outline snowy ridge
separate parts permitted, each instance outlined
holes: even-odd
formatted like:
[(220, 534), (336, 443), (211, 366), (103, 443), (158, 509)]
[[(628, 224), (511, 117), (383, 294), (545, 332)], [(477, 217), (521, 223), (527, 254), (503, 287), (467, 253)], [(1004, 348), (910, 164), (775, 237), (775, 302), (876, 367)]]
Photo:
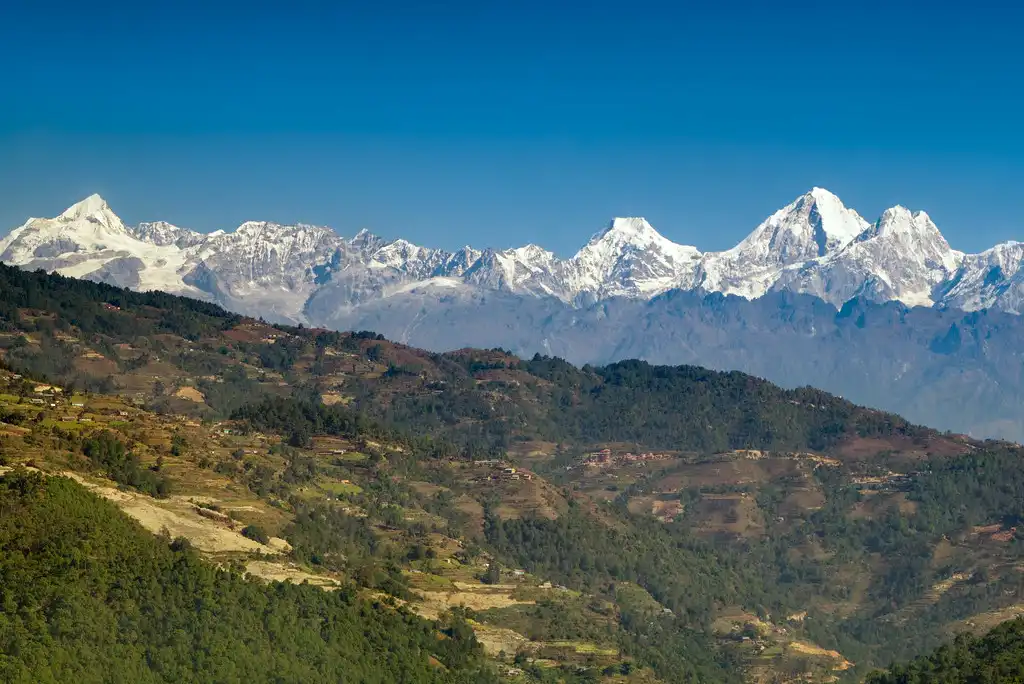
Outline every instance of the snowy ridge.
[(211, 237), (190, 230), (178, 227), (163, 221), (141, 223), (129, 230), (140, 240), (160, 246), (175, 245), (182, 249), (199, 243)]
[(779, 279), (784, 269), (795, 264), (803, 264), (833, 253), (845, 247), (869, 228), (870, 224), (854, 211), (846, 208), (836, 196), (824, 189), (815, 188), (772, 215), (734, 248), (718, 254), (709, 254), (702, 264), (696, 281), (704, 290), (738, 295), (749, 299), (763, 296)]
[(99, 195), (92, 195), (52, 219), (31, 218), (0, 242), (0, 261), (28, 268), (43, 268), (69, 276), (91, 278), (137, 289), (157, 289), (194, 296), (199, 294), (182, 280), (180, 272), (187, 256), (176, 246), (159, 244), (142, 239), (127, 228)]
[(661, 235), (643, 218), (615, 218), (605, 230), (595, 234), (585, 246), (564, 264), (563, 270), (566, 293), (572, 298), (591, 293), (600, 299), (617, 296), (636, 297), (651, 297), (673, 288), (689, 285), (701, 254), (697, 248), (674, 243)]
[(55, 220), (59, 222), (68, 223), (85, 220), (95, 223), (111, 230), (124, 230), (124, 223), (110, 209), (105, 200), (99, 194), (93, 194), (68, 208)]
[(707, 253), (666, 239), (644, 218), (615, 218), (569, 259), (561, 259), (536, 244), (505, 250), (465, 248), (452, 252), (419, 246), (402, 239), (387, 241), (364, 229), (348, 240), (326, 227), (247, 221), (233, 230), (203, 234), (160, 221), (126, 226), (99, 195), (92, 195), (51, 219), (30, 219), (0, 242), (0, 261), (28, 268), (39, 268), (143, 290), (154, 289), (210, 299), (244, 313), (293, 322), (314, 322), (369, 301), (408, 295), (446, 297), (455, 292), (478, 293), (496, 291), (517, 296), (550, 297), (575, 307), (616, 297), (647, 300), (672, 289), (717, 292), (755, 299), (775, 290), (812, 294), (838, 307), (853, 297), (968, 310), (995, 308), (1019, 314), (1024, 310), (1024, 244), (1011, 242), (971, 256), (952, 249), (927, 213), (894, 206), (871, 224), (822, 187), (813, 189), (771, 215), (731, 250)]
[(997, 246), (978, 254), (964, 256), (957, 272), (946, 286), (942, 299), (943, 305), (967, 311), (972, 311), (992, 308), (1019, 315), (1024, 312), (1024, 243), (1012, 241)]
[(898, 300), (910, 306), (934, 306), (944, 283), (949, 281), (964, 259), (964, 255), (952, 249), (925, 212), (913, 213), (901, 205), (885, 211), (879, 220), (859, 234), (852, 242), (825, 256), (786, 270), (774, 283), (773, 289), (797, 291), (817, 296), (838, 307), (856, 295), (875, 301)]

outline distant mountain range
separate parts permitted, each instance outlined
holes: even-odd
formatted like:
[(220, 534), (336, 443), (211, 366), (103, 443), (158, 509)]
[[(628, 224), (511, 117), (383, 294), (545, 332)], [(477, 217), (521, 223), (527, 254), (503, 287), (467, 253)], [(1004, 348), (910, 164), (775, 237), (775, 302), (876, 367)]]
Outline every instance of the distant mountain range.
[(31, 219), (0, 241), (0, 262), (143, 290), (154, 289), (215, 301), (228, 309), (274, 321), (344, 329), (372, 329), (398, 341), (437, 350), (468, 346), (505, 347), (519, 354), (549, 353), (580, 363), (600, 363), (632, 357), (663, 363), (691, 363), (758, 374), (784, 385), (811, 384), (937, 427), (1024, 440), (1024, 365), (1020, 345), (1024, 304), (1024, 243), (1007, 242), (975, 255), (953, 250), (927, 214), (896, 206), (871, 224), (825, 189), (815, 188), (770, 216), (738, 245), (720, 253), (672, 243), (642, 218), (616, 218), (572, 257), (564, 260), (535, 244), (507, 250), (465, 248), (452, 252), (381, 239), (365, 230), (347, 239), (324, 227), (247, 221), (232, 232), (198, 233), (163, 222), (128, 226), (95, 194), (52, 219)]

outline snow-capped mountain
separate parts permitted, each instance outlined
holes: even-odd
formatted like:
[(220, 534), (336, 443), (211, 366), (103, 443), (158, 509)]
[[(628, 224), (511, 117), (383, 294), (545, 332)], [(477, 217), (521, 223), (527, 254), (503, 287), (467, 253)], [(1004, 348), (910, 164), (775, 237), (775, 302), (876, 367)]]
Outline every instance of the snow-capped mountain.
[(707, 291), (738, 295), (748, 299), (763, 296), (779, 279), (783, 269), (792, 265), (807, 263), (834, 253), (848, 245), (871, 225), (854, 211), (846, 208), (836, 196), (824, 189), (815, 188), (771, 216), (735, 247), (725, 252), (709, 254), (701, 264), (696, 279), (701, 288)]
[(670, 241), (642, 218), (615, 218), (572, 256), (564, 259), (536, 244), (512, 249), (462, 248), (452, 252), (382, 238), (364, 229), (349, 239), (326, 227), (249, 221), (232, 230), (203, 234), (160, 221), (127, 226), (100, 197), (93, 195), (53, 218), (31, 218), (0, 241), (0, 260), (26, 268), (38, 268), (142, 290), (155, 289), (214, 301), (228, 309), (278, 322), (380, 332), (393, 340), (438, 351), (471, 346), (508, 348), (523, 356), (553, 354), (579, 364), (638, 358), (654, 363), (693, 363), (724, 370), (743, 370), (788, 386), (810, 384), (945, 430), (1024, 440), (1024, 354), (1019, 343), (1024, 320), (1024, 242), (1007, 242), (975, 255), (953, 250), (927, 214), (893, 206), (871, 224), (830, 193), (817, 187), (769, 216), (733, 249), (709, 253)]
[(175, 226), (164, 221), (142, 222), (129, 231), (136, 237), (144, 242), (148, 242), (158, 246), (174, 245), (182, 249), (198, 244), (206, 240), (208, 236), (197, 232)]
[(661, 235), (644, 218), (615, 218), (608, 228), (594, 235), (588, 243), (561, 267), (561, 279), (566, 300), (588, 295), (601, 299), (612, 297), (649, 298), (673, 288), (691, 288), (696, 268), (702, 255), (697, 248), (674, 243)]
[(877, 222), (863, 231), (850, 243), (827, 255), (786, 269), (774, 283), (773, 289), (794, 291), (816, 295), (838, 307), (855, 296), (861, 296), (873, 301), (900, 301), (911, 306), (933, 306), (936, 302), (936, 294), (958, 269), (965, 255), (952, 249), (928, 215), (922, 211), (913, 213), (900, 205), (885, 211)]
[(968, 311), (986, 309), (997, 309), (1019, 315), (1024, 313), (1024, 249), (1024, 243), (1011, 241), (996, 246), (979, 254), (965, 256), (957, 272), (943, 287), (941, 305)]
[(30, 219), (0, 242), (0, 260), (12, 265), (49, 270), (139, 289), (156, 289), (213, 300), (231, 309), (276, 320), (323, 324), (336, 319), (336, 313), (376, 300), (411, 296), (429, 303), (430, 297), (483, 296), (488, 292), (553, 300), (570, 308), (616, 298), (649, 300), (670, 290), (717, 292), (755, 299), (775, 290), (811, 294), (839, 308), (854, 296), (877, 302), (897, 300), (911, 306), (938, 306), (965, 309), (996, 308), (1017, 314), (1024, 310), (1024, 244), (1009, 242), (977, 255), (966, 255), (951, 248), (927, 214), (893, 206), (872, 225), (825, 189), (815, 188), (767, 218), (732, 250), (708, 253), (669, 241), (643, 218), (616, 218), (570, 258), (562, 259), (537, 245), (501, 250), (466, 247), (453, 252), (415, 245), (403, 239), (387, 241), (364, 229), (349, 240), (324, 227), (249, 221), (232, 230), (203, 234), (160, 221), (126, 226), (99, 195), (90, 196), (52, 219)]
[(54, 219), (32, 218), (9, 234), (0, 244), (0, 261), (28, 268), (42, 268), (69, 276), (95, 279), (141, 290), (154, 289), (195, 296), (203, 294), (183, 283), (180, 272), (186, 263), (187, 252), (175, 244), (168, 244), (163, 240), (151, 241), (146, 233), (140, 234), (128, 228), (99, 195), (93, 195), (71, 207)]
[[(554, 254), (534, 245), (528, 245), (520, 248), (501, 250), (486, 249), (479, 253), (479, 257), (461, 273), (462, 280), (467, 284), (481, 288), (537, 296), (552, 296), (559, 297), (563, 295), (561, 286), (556, 274), (559, 262)], [(438, 277), (460, 275), (453, 271), (437, 273)]]

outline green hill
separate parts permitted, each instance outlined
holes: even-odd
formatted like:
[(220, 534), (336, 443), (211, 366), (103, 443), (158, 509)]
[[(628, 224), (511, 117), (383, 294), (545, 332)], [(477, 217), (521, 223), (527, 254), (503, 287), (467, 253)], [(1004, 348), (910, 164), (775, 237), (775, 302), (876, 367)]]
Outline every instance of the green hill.
[[(471, 677), (483, 660), (463, 626), (475, 631), (501, 675), (531, 681), (750, 681), (855, 679), (878, 667), (926, 653), (975, 616), (1010, 614), (1020, 603), (1024, 557), (1024, 462), (1019, 446), (944, 434), (812, 389), (785, 390), (749, 375), (631, 362), (582, 369), (553, 358), (519, 359), (499, 349), (430, 353), (389, 342), (378, 335), (280, 327), (226, 313), (210, 304), (0, 267), (0, 358), (9, 371), (0, 378), (0, 464), (31, 463), (50, 473), (79, 473), (137, 518), (173, 519), (198, 547), (194, 553), (152, 538), (64, 479), (35, 482), (30, 498), (13, 492), (0, 547), (8, 567), (51, 593), (18, 597), (29, 606), (1, 633), (21, 639), (4, 664), (20, 677), (46, 677), (41, 652), (89, 654), (60, 656), (60, 677), (118, 668), (109, 653), (148, 676), (231, 682), (230, 672), (290, 671), (281, 681), (318, 681), (312, 673), (360, 672), (384, 647), (380, 630), (396, 632), (396, 670), (367, 671), (365, 681)], [(319, 588), (258, 584), (242, 579), (238, 567), (344, 588), (325, 595)], [(60, 627), (58, 589), (74, 589), (77, 632)], [(398, 598), (428, 621), (372, 604), (383, 593)], [(196, 655), (206, 634), (234, 655)], [(37, 558), (24, 549), (47, 548), (48, 529), (61, 553)], [(242, 639), (215, 630), (208, 606)], [(81, 508), (87, 529), (58, 513)], [(68, 575), (63, 555), (81, 560)], [(206, 597), (231, 596), (231, 607)], [(63, 391), (38, 389), (43, 379)], [(451, 617), (460, 600), (471, 608)]]
[(239, 682), (482, 682), (491, 680), (479, 667), (479, 647), (466, 623), (435, 625), (407, 613), (362, 601), (349, 589), (327, 592), (308, 586), (264, 585), (202, 562), (185, 542), (159, 539), (141, 529), (113, 506), (66, 479), (14, 472), (0, 478), (0, 635), (0, 681), (29, 684), (79, 682)]
[(1000, 684), (1024, 681), (1024, 620), (1017, 619), (1000, 625), (982, 637), (966, 635), (959, 637), (951, 644), (943, 646), (930, 655), (920, 657), (906, 665), (895, 666), (886, 672), (873, 674), (867, 678), (868, 684)]
[[(540, 439), (584, 444), (631, 441), (649, 448), (685, 449), (706, 452), (740, 448), (775, 449), (824, 449), (850, 437), (900, 434), (915, 437), (927, 434), (895, 415), (866, 410), (814, 389), (788, 391), (742, 373), (721, 373), (695, 367), (657, 367), (634, 361), (581, 370), (559, 359), (544, 357), (521, 360), (497, 350), (434, 354), (389, 343), (378, 336), (270, 326), (231, 314), (213, 305), (158, 293), (137, 293), (101, 284), (0, 266), (0, 346), (6, 365), (29, 376), (73, 386), (136, 396), (152, 404), (222, 417), (263, 397), (310, 397), (318, 403), (323, 392), (337, 392), (356, 413), (409, 433), (442, 435), (472, 451), (500, 453), (519, 439)], [(197, 387), (205, 401), (190, 405), (174, 396), (178, 387)]]

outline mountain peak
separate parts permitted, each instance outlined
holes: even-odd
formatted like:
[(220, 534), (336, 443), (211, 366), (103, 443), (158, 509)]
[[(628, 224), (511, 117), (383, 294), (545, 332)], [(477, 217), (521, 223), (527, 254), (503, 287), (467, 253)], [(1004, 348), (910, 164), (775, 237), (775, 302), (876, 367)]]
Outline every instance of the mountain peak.
[(696, 279), (704, 290), (755, 298), (762, 296), (775, 284), (783, 270), (795, 264), (808, 263), (841, 250), (871, 225), (858, 214), (848, 208), (832, 193), (820, 187), (815, 187), (768, 217), (743, 240), (733, 248), (724, 252), (706, 255)]
[(608, 235), (615, 235), (631, 240), (634, 238), (645, 240), (660, 238), (664, 239), (644, 217), (615, 217), (604, 231), (598, 234), (602, 238)]
[(555, 256), (549, 251), (540, 246), (531, 243), (511, 250), (510, 251), (520, 258), (529, 261), (540, 259), (551, 261), (555, 261)]
[(370, 258), (373, 254), (387, 245), (387, 242), (364, 227), (352, 238), (348, 242), (348, 247), (358, 253), (362, 254), (366, 258)]
[(66, 209), (57, 218), (68, 221), (74, 221), (105, 213), (112, 213), (110, 205), (106, 204), (106, 200), (94, 194), (81, 201), (74, 204)]
[(815, 187), (804, 197), (809, 197), (813, 202), (810, 219), (816, 223), (817, 228), (828, 243), (828, 250), (849, 243), (862, 232), (869, 227), (869, 223), (852, 210), (846, 207), (838, 196), (823, 188)]
[(74, 204), (64, 211), (59, 217), (60, 219), (71, 220), (76, 220), (86, 218), (106, 211), (110, 211), (108, 204), (99, 194), (93, 194)]
[[(434, 251), (414, 244), (404, 239), (399, 238), (381, 246), (373, 252), (372, 258), (376, 261), (401, 270), (408, 270), (411, 262), (422, 262), (428, 260), (434, 255)], [(365, 235), (372, 237), (369, 233)]]
[(822, 187), (814, 186), (807, 194), (819, 201), (840, 201), (837, 195)]
[(871, 225), (859, 215), (845, 206), (836, 195), (820, 187), (815, 187), (773, 214), (728, 253), (734, 256), (753, 260), (766, 265), (781, 266), (822, 256), (849, 243)]
[(216, 237), (212, 234), (203, 235), (193, 231), (173, 225), (165, 221), (142, 222), (128, 231), (140, 240), (159, 246), (176, 245), (181, 248), (198, 244), (209, 237)]
[(696, 248), (675, 243), (662, 235), (644, 217), (616, 217), (609, 224), (607, 228), (593, 235), (591, 239), (575, 256), (573, 260), (587, 259), (598, 255), (601, 260), (620, 257), (627, 248), (639, 251), (654, 250), (672, 259), (688, 261), (700, 253)]
[(886, 209), (883, 213), (881, 219), (884, 220), (888, 217), (896, 217), (911, 216), (912, 212), (906, 207), (900, 204), (897, 204)]
[(932, 236), (941, 237), (941, 233), (928, 214), (923, 211), (914, 212), (901, 205), (896, 205), (885, 210), (877, 222), (873, 231), (874, 235), (882, 236), (887, 235), (910, 235), (919, 237)]
[(599, 293), (603, 296), (627, 296), (654, 295), (691, 280), (701, 253), (694, 247), (677, 244), (657, 232), (646, 219), (639, 217), (617, 217), (602, 231), (594, 235), (589, 242), (564, 264), (567, 291), (578, 294), (584, 292)]
[(121, 220), (110, 208), (106, 201), (98, 194), (93, 194), (74, 204), (63, 212), (56, 220), (67, 223), (81, 221), (88, 221), (112, 230), (125, 231), (125, 226)]
[(615, 217), (605, 229), (593, 235), (590, 240), (577, 254), (574, 258), (578, 259), (596, 250), (606, 256), (612, 253), (617, 253), (628, 247), (640, 250), (654, 248), (673, 253), (682, 250), (696, 252), (695, 248), (678, 245), (662, 235), (643, 217)]

